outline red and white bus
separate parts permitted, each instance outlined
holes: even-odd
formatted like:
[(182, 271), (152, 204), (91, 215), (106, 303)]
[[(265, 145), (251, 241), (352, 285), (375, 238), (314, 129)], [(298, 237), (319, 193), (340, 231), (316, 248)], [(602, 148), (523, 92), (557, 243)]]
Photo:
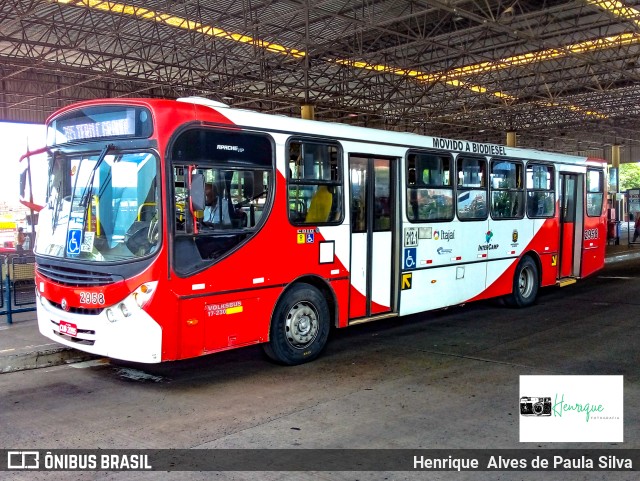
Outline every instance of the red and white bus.
[(268, 356), (287, 365), (316, 359), (326, 343), (329, 330), (378, 319), (397, 317), (499, 296), (516, 306), (532, 305), (540, 287), (573, 282), (603, 268), (606, 239), (605, 164), (594, 159), (277, 116), (236, 109), (202, 98), (177, 99), (105, 99), (76, 104), (57, 111), (47, 120), (48, 182), (46, 201), (40, 213), (35, 251), (38, 322), (43, 335), (63, 344), (98, 355), (144, 363), (183, 359), (263, 342)]

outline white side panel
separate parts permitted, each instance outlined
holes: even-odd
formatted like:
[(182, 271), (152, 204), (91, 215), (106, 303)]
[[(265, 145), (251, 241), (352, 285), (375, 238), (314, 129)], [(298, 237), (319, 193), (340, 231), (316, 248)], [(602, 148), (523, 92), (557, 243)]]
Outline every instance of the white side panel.
[[(521, 254), (523, 250), (532, 240), (534, 231), (534, 221), (525, 218), (518, 220), (490, 220), (487, 235), (491, 239), (481, 247), (487, 250), (478, 250), (478, 257), (485, 255), (485, 259), (492, 260), (506, 258), (516, 258)], [(493, 282), (489, 278), (488, 283)]]
[[(335, 242), (334, 248), (335, 259), (342, 264), (348, 272), (350, 268), (350, 255), (349, 244), (350, 228), (349, 224), (345, 223), (338, 226), (329, 226), (319, 227), (320, 232), (325, 240)], [(347, 216), (348, 212), (344, 214)]]
[(420, 269), (453, 264), (463, 264), (480, 260), (478, 256), (482, 247), (486, 244), (488, 225), (487, 221), (477, 222), (462, 222), (455, 220), (451, 222), (412, 224), (404, 224), (403, 237), (405, 237), (407, 229), (414, 229), (418, 238), (418, 244), (416, 248), (416, 268)]
[[(487, 263), (487, 286), (489, 286), (495, 282), (512, 264), (517, 262), (519, 260), (515, 258), (497, 260)], [(503, 287), (510, 289), (512, 285), (511, 283)], [(514, 280), (510, 278), (510, 282), (512, 282)]]
[(436, 309), (462, 303), (484, 291), (485, 285), (486, 263), (475, 263), (457, 266), (455, 265), (417, 270), (412, 273), (412, 288), (401, 292), (401, 301), (400, 316), (419, 312), (426, 310)]
[(392, 232), (377, 232), (373, 234), (372, 271), (372, 301), (382, 306), (391, 308), (391, 292), (392, 251)]
[(356, 234), (352, 234), (351, 257), (351, 265), (350, 269), (351, 279), (351, 285), (364, 296), (366, 296), (366, 284), (367, 280), (366, 276), (367, 256), (367, 233), (358, 233)]

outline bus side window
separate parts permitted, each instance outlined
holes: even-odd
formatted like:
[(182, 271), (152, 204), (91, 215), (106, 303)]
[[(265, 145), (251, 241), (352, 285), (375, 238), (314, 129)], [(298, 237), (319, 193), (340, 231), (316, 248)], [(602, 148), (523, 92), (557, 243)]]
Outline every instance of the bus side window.
[(522, 179), (523, 175), (523, 163), (498, 159), (494, 159), (491, 163), (491, 214), (494, 219), (507, 219), (522, 218), (524, 215), (524, 184)]
[(596, 217), (600, 215), (603, 207), (604, 191), (604, 174), (602, 170), (587, 169), (587, 215)]
[[(270, 210), (268, 193), (273, 190), (274, 174), (274, 156), (272, 139), (266, 134), (221, 130), (205, 127), (198, 127), (182, 131), (174, 141), (172, 156), (174, 183), (174, 203), (172, 207), (175, 216), (174, 259), (174, 268), (179, 275), (187, 275), (202, 269), (233, 251), (236, 247), (248, 241), (257, 233), (263, 212)], [(189, 190), (189, 177), (202, 176), (203, 184), (201, 189)], [(216, 148), (220, 146), (238, 145), (238, 150)]]
[(487, 215), (486, 159), (472, 158), (459, 156), (457, 160), (458, 189), (457, 204), (457, 213), (459, 219), (468, 220), (479, 220), (486, 219)]
[(449, 221), (454, 218), (453, 203), (452, 170), (453, 161), (450, 156), (437, 153), (410, 151), (407, 158), (407, 204), (406, 208), (408, 219), (413, 222), (428, 221)]
[(328, 224), (341, 222), (343, 215), (343, 201), (341, 151), (338, 144), (331, 142), (292, 140), (288, 145), (289, 168), (288, 177), (288, 213), (290, 222), (294, 224)]
[(536, 164), (531, 163), (526, 166), (527, 214), (530, 218), (540, 218), (553, 217), (555, 213), (555, 189), (553, 180), (554, 176), (553, 167), (548, 165)]

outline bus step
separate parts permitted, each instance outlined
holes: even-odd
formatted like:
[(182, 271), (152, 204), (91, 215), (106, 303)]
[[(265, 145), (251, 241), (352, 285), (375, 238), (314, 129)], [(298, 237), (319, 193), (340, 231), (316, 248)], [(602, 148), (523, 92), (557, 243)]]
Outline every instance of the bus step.
[(573, 284), (577, 282), (577, 279), (573, 277), (567, 277), (556, 280), (556, 284), (557, 286), (562, 287)]

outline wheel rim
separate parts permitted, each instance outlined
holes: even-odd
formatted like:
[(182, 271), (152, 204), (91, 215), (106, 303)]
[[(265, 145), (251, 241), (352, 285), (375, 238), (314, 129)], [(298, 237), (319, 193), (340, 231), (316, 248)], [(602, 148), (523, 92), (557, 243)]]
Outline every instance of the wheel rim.
[(319, 316), (315, 307), (311, 304), (307, 302), (297, 302), (290, 310), (287, 315), (285, 325), (285, 334), (289, 345), (296, 349), (303, 349), (309, 346), (316, 339), (319, 329)]
[(523, 298), (528, 298), (531, 294), (533, 290), (534, 286), (534, 275), (533, 270), (530, 266), (525, 266), (520, 273), (518, 285), (520, 294)]

